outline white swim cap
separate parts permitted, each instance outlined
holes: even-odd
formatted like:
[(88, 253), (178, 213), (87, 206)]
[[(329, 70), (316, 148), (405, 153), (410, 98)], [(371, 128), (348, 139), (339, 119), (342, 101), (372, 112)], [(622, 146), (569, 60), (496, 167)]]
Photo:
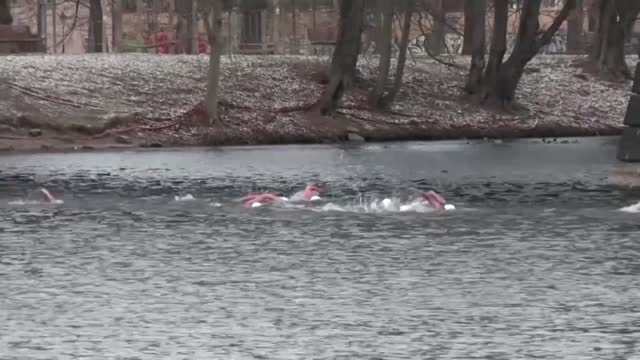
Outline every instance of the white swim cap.
[(258, 202), (255, 202), (251, 204), (252, 209), (253, 208), (262, 206), (262, 204)]
[(286, 197), (281, 197), (279, 198), (283, 201), (288, 201), (290, 200)]
[(444, 209), (448, 211), (454, 210), (457, 208), (452, 204), (445, 204), (444, 207)]
[(310, 200), (313, 201), (320, 200), (321, 198), (319, 196), (315, 195), (311, 197)]

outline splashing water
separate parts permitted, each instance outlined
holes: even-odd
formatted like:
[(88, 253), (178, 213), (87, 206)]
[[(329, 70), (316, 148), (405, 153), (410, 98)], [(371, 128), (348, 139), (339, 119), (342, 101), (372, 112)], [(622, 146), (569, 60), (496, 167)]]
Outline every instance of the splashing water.
[(624, 207), (619, 209), (619, 211), (631, 213), (636, 213), (640, 212), (640, 202), (637, 203), (629, 206)]
[[(348, 212), (371, 213), (390, 213), (405, 212), (428, 213), (436, 212), (433, 208), (420, 202), (415, 201), (409, 202), (404, 202), (399, 198), (395, 197), (389, 198), (385, 198), (381, 200), (377, 198), (367, 199), (361, 194), (359, 194), (353, 204), (342, 206), (331, 202), (326, 204), (319, 209), (321, 211), (339, 211)], [(451, 204), (445, 204), (445, 211), (451, 211), (457, 208)]]
[[(39, 188), (41, 189), (31, 191), (25, 200), (20, 199), (8, 202), (9, 205), (16, 205), (20, 206), (27, 205), (52, 204), (63, 204), (65, 201), (55, 198), (46, 188)], [(35, 193), (40, 193), (45, 197), (45, 201), (30, 200)]]
[(186, 201), (192, 201), (196, 199), (190, 194), (187, 194), (183, 196), (179, 196), (179, 195), (174, 197), (175, 201), (179, 202)]

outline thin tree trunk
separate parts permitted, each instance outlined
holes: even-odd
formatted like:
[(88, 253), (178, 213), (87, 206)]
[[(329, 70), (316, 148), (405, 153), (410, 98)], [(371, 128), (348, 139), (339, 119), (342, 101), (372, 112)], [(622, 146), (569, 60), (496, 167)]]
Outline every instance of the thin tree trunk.
[(431, 0), (432, 5), (430, 9), (431, 13), (432, 25), (432, 30), (430, 35), (428, 39), (428, 45), (431, 55), (438, 55), (442, 54), (444, 46), (445, 34), (445, 25), (443, 21), (446, 17), (444, 13), (443, 4), (443, 0)]
[[(380, 41), (383, 37), (383, 9), (384, 5), (380, 4), (380, 0), (373, 0), (376, 1), (376, 7), (373, 14), (373, 39), (374, 49), (373, 54), (380, 54), (383, 44), (380, 44)], [(367, 31), (367, 33), (371, 33), (371, 31)]]
[(189, 28), (191, 48), (191, 54), (197, 55), (199, 52), (198, 39), (199, 41), (198, 16), (198, 4), (197, 0), (192, 0), (190, 19), (190, 28)]
[(180, 0), (175, 2), (177, 19), (176, 26), (176, 46), (175, 53), (180, 54), (184, 53), (188, 54), (192, 53), (192, 47), (191, 34), (193, 27), (191, 19), (193, 1), (189, 0)]
[[(478, 29), (474, 25), (474, 21), (477, 17), (476, 5), (477, 1), (475, 0), (464, 0), (464, 23), (463, 44), (462, 55), (471, 55), (474, 47), (473, 44), (474, 33), (474, 29)], [(486, 5), (486, 1), (482, 1), (485, 5)], [(482, 9), (483, 13), (487, 9)], [(485, 32), (485, 29), (482, 29), (483, 33)], [(484, 57), (484, 51), (483, 53), (483, 59)]]
[[(110, 50), (108, 32), (106, 25), (104, 22), (104, 18), (103, 16), (102, 35), (102, 52), (110, 52)], [(101, 5), (103, 12), (107, 12), (112, 11), (109, 0), (101, 0)]]
[(283, 54), (283, 49), (281, 31), (281, 15), (280, 0), (273, 0), (272, 4), (273, 8), (273, 40), (276, 54)]
[(298, 53), (298, 48), (297, 27), (296, 5), (296, 4), (295, 0), (289, 0), (291, 1), (290, 6), (291, 6), (292, 18), (292, 34), (291, 45), (292, 43), (291, 49), (292, 53), (297, 55)]
[(219, 89), (221, 56), (224, 49), (222, 41), (223, 0), (211, 0), (211, 7), (207, 18), (205, 22), (207, 29), (208, 40), (210, 48), (207, 92), (205, 102), (207, 110), (209, 116), (210, 124), (217, 120), (218, 116)]
[(394, 76), (394, 82), (392, 87), (385, 100), (385, 104), (391, 104), (395, 99), (401, 87), (405, 67), (410, 36), (411, 25), (415, 4), (415, 0), (404, 0), (404, 15), (403, 24), (396, 70)]
[[(470, 94), (478, 93), (482, 83), (482, 76), (485, 65), (486, 22), (486, 17), (485, 13), (486, 7), (486, 0), (473, 0), (469, 7), (465, 7), (465, 24), (468, 18), (472, 22), (473, 28), (469, 30), (469, 35), (471, 39), (471, 51), (472, 55), (471, 64), (467, 81), (465, 88), (466, 92)], [(465, 25), (465, 32), (467, 31)]]
[(9, 0), (0, 0), (0, 25), (8, 25), (12, 24), (13, 20), (12, 16), (11, 16)]
[(382, 101), (389, 74), (391, 61), (391, 47), (393, 12), (393, 5), (391, 1), (385, 0), (378, 0), (378, 10), (382, 17), (382, 24), (381, 28), (378, 32), (379, 37), (376, 41), (376, 43), (379, 47), (379, 58), (378, 75), (376, 84), (370, 95), (369, 100), (371, 106), (375, 107), (379, 107), (383, 106)]
[(312, 19), (312, 29), (314, 33), (316, 32), (317, 28), (317, 7), (316, 0), (311, 0)]
[(625, 61), (625, 40), (630, 34), (637, 17), (640, 12), (640, 2), (636, 1), (616, 0), (599, 0), (598, 5), (598, 25), (596, 33), (589, 57), (592, 62), (596, 64), (598, 68), (602, 73), (615, 80), (622, 79), (631, 79), (632, 75)]
[(118, 53), (122, 52), (123, 32), (123, 5), (122, 0), (112, 0), (112, 38), (113, 36), (112, 43), (113, 51)]
[(52, 51), (54, 54), (57, 53), (57, 3), (54, 1), (52, 4)]
[(364, 0), (342, 0), (340, 3), (340, 13), (338, 34), (330, 69), (329, 82), (320, 98), (315, 105), (314, 108), (322, 114), (325, 115), (333, 113), (344, 92), (352, 85), (355, 74), (356, 67), (361, 45), (361, 36), (363, 24), (363, 16)]
[[(169, 25), (168, 23), (170, 29), (173, 29), (175, 25), (175, 19), (176, 11), (175, 4), (175, 0), (169, 0), (169, 6), (168, 21)], [(117, 1), (119, 0), (115, 0)]]
[(493, 31), (489, 56), (483, 79), (483, 88), (480, 100), (484, 102), (487, 98), (491, 96), (493, 91), (497, 86), (497, 75), (501, 67), (506, 50), (506, 39), (508, 20), (509, 0), (494, 0), (494, 18)]
[(91, 33), (90, 52), (103, 52), (103, 20), (102, 5), (100, 0), (90, 0), (90, 11)]
[(580, 52), (584, 50), (584, 5), (583, 0), (576, 0), (576, 8), (572, 15), (569, 18), (567, 22), (567, 51), (571, 53), (576, 53)]
[[(45, 3), (41, 0), (36, 0), (37, 8), (36, 12), (37, 20), (36, 26), (37, 28), (37, 34), (40, 41), (46, 39), (46, 35), (45, 26), (46, 20)], [(46, 50), (46, 45), (45, 48)]]
[(136, 11), (137, 15), (142, 17), (144, 14), (144, 0), (136, 0)]

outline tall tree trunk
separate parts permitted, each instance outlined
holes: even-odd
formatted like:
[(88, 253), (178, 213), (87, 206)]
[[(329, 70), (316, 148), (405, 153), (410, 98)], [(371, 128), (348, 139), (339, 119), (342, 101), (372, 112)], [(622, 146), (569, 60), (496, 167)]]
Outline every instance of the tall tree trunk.
[(37, 20), (36, 26), (37, 28), (37, 33), (39, 40), (43, 41), (43, 47), (46, 52), (46, 33), (47, 35), (46, 28), (46, 3), (42, 0), (36, 0), (37, 8), (36, 12)]
[(293, 54), (297, 55), (298, 53), (298, 48), (297, 27), (296, 5), (296, 0), (290, 0), (291, 2), (290, 7), (291, 5), (292, 19), (292, 35), (291, 44), (292, 42), (291, 50)]
[(584, 50), (584, 4), (583, 0), (576, 0), (576, 9), (569, 18), (567, 22), (567, 51), (571, 53), (576, 53), (580, 52)]
[(272, 0), (273, 12), (273, 34), (272, 36), (274, 44), (276, 54), (283, 54), (284, 47), (282, 43), (281, 28), (281, 11), (280, 4), (279, 0)]
[(332, 0), (333, 8), (333, 10), (335, 14), (339, 14), (340, 12), (340, 1), (342, 0)]
[(207, 26), (208, 42), (210, 47), (207, 92), (205, 102), (211, 125), (218, 117), (219, 88), (221, 55), (224, 50), (222, 39), (223, 0), (211, 0), (211, 7), (205, 23), (206, 28)]
[(598, 28), (591, 47), (590, 56), (590, 60), (595, 63), (602, 73), (614, 79), (631, 79), (632, 75), (625, 61), (625, 40), (630, 34), (637, 17), (640, 12), (640, 1), (614, 0), (599, 0), (598, 5)]
[[(482, 81), (482, 76), (485, 65), (486, 22), (486, 0), (473, 0), (469, 7), (465, 6), (465, 32), (467, 31), (466, 26), (467, 18), (474, 25), (469, 31), (469, 35), (471, 42), (471, 51), (472, 55), (471, 64), (465, 90), (470, 94), (477, 93), (480, 89)], [(465, 43), (467, 39), (465, 34)], [(464, 4), (467, 5), (468, 1)]]
[(403, 7), (404, 5), (404, 14), (402, 31), (396, 69), (394, 75), (394, 82), (392, 88), (388, 94), (384, 101), (387, 105), (393, 103), (401, 87), (407, 55), (408, 47), (410, 39), (411, 24), (415, 5), (415, 0), (404, 0)]
[(52, 51), (54, 54), (57, 53), (57, 4), (54, 0), (52, 3)]
[(192, 18), (193, 1), (189, 0), (180, 0), (175, 2), (177, 19), (176, 26), (176, 47), (175, 54), (184, 53), (188, 54), (192, 53), (192, 45), (191, 34), (193, 30), (193, 23), (190, 19)]
[(112, 43), (113, 51), (118, 53), (122, 52), (123, 48), (122, 44), (123, 40), (123, 0), (112, 0)]
[[(373, 15), (373, 25), (374, 49), (373, 54), (380, 54), (383, 44), (380, 44), (380, 40), (384, 37), (382, 33), (383, 31), (383, 11), (384, 5), (380, 4), (380, 0), (377, 0)], [(366, 25), (371, 26), (370, 23)]]
[(446, 17), (444, 13), (443, 2), (445, 0), (431, 0), (430, 13), (431, 11), (432, 26), (431, 33), (428, 39), (428, 43), (429, 51), (432, 55), (438, 55), (442, 54), (444, 48), (445, 42), (445, 25), (443, 21)]
[[(169, 6), (168, 21), (168, 25), (170, 29), (173, 29), (175, 25), (175, 17), (176, 13), (175, 0), (169, 0)], [(119, 0), (115, 0), (117, 1)]]
[(509, 0), (494, 0), (494, 18), (493, 31), (489, 56), (487, 64), (482, 81), (481, 100), (483, 102), (492, 95), (493, 89), (497, 88), (497, 77), (506, 52), (506, 37), (508, 24), (509, 8)]
[(12, 16), (11, 16), (9, 0), (0, 0), (0, 25), (8, 25), (12, 24), (13, 20)]
[(191, 8), (191, 13), (189, 18), (190, 26), (189, 28), (191, 48), (191, 54), (197, 55), (199, 52), (198, 39), (199, 41), (198, 14), (198, 4), (197, 0), (191, 0), (192, 3)]
[(91, 35), (90, 40), (89, 52), (103, 52), (103, 18), (102, 5), (100, 0), (90, 0), (90, 14), (89, 16), (91, 24)]
[(340, 11), (339, 26), (335, 48), (333, 53), (329, 76), (329, 82), (320, 98), (313, 107), (322, 114), (325, 115), (333, 113), (344, 92), (352, 85), (355, 75), (356, 67), (361, 45), (361, 36), (363, 24), (363, 16), (364, 0), (340, 0)]
[(393, 5), (391, 1), (385, 0), (378, 0), (378, 11), (382, 16), (382, 25), (378, 33), (379, 38), (375, 41), (378, 47), (379, 57), (379, 62), (377, 80), (375, 87), (370, 94), (369, 101), (371, 106), (375, 107), (379, 107), (383, 106), (382, 101), (389, 74), (391, 61), (391, 46), (393, 14)]
[[(477, 17), (476, 5), (477, 1), (475, 0), (464, 0), (464, 23), (463, 44), (462, 55), (471, 55), (473, 51), (474, 45), (473, 47), (474, 29), (477, 29), (474, 25), (474, 21)], [(482, 29), (483, 33), (485, 32), (485, 29)], [(486, 0), (481, 2), (486, 3)], [(484, 12), (486, 9), (481, 10)], [(483, 59), (484, 57), (484, 51), (483, 53)]]

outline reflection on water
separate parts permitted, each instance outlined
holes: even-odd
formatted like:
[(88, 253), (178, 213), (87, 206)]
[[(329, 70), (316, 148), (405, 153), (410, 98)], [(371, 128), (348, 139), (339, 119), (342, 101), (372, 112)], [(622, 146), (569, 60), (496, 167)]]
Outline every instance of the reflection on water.
[[(637, 215), (615, 210), (634, 202), (604, 186), (616, 147), (596, 139), (562, 146), (529, 143), (469, 145), (408, 143), (355, 148), (315, 147), (276, 147), (154, 152), (15, 156), (1, 158), (0, 199), (0, 350), (3, 359), (86, 358), (191, 359), (234, 358), (405, 359), (482, 358), (563, 359), (628, 358), (639, 353), (640, 311), (640, 251)], [(328, 201), (350, 210), (384, 197), (408, 199), (429, 187), (441, 192), (460, 210), (444, 214), (383, 211), (321, 211)], [(291, 194), (315, 180), (327, 181), (330, 190), (323, 202), (298, 206), (243, 208), (236, 200), (247, 192), (267, 190)], [(45, 186), (66, 203), (58, 205), (8, 205), (38, 186)], [(190, 201), (174, 200), (192, 194)]]

